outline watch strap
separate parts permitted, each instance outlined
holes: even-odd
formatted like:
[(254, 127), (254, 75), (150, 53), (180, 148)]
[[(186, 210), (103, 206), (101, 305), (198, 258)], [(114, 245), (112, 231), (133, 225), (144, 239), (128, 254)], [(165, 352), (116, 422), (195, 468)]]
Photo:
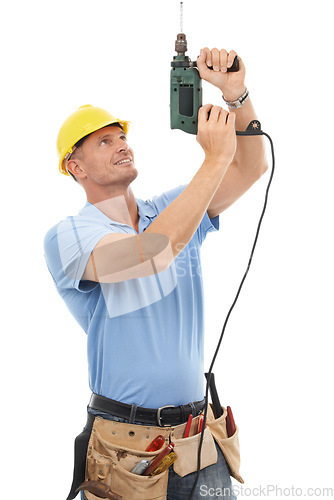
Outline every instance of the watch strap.
[(245, 92), (237, 99), (233, 101), (228, 101), (224, 98), (224, 94), (223, 97), (222, 95), (223, 99), (229, 108), (234, 109), (239, 108), (242, 106), (249, 96), (249, 92), (247, 88), (246, 88)]

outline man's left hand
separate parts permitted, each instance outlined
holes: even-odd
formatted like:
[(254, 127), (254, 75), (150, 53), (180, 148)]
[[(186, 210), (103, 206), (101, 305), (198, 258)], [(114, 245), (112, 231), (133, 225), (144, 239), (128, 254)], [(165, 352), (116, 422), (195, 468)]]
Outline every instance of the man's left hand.
[[(227, 72), (227, 68), (231, 67), (237, 54), (234, 50), (228, 52), (224, 49), (220, 50), (216, 48), (211, 49), (207, 48), (201, 49), (201, 54), (197, 60), (197, 68), (202, 79), (207, 81), (220, 89), (227, 101), (232, 101), (237, 99), (244, 93), (246, 88), (244, 83), (245, 77), (245, 67), (240, 57), (238, 55), (239, 63), (239, 70), (236, 72)], [(212, 65), (212, 69), (208, 68)]]

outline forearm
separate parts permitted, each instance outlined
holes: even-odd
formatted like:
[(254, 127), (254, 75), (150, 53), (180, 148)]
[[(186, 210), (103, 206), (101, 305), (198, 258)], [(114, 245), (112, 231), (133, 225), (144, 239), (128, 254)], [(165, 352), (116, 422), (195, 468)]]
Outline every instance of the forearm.
[[(231, 164), (231, 168), (237, 167), (242, 173), (250, 177), (258, 178), (267, 170), (267, 163), (265, 147), (263, 136), (237, 136), (237, 146), (234, 158)], [(250, 98), (248, 98), (241, 108), (232, 109), (236, 116), (236, 131), (244, 131), (252, 120), (258, 119), (256, 113)]]
[(206, 159), (192, 180), (184, 190), (156, 219), (149, 227), (146, 232), (158, 233), (166, 235), (169, 239), (174, 258), (179, 254), (192, 237), (199, 225), (215, 193), (223, 178), (228, 167), (227, 161), (217, 161), (213, 159)]
[[(237, 147), (232, 161), (208, 209), (209, 218), (212, 218), (221, 213), (234, 203), (241, 196), (264, 174), (268, 167), (267, 163), (263, 136), (237, 136)], [(257, 118), (254, 108), (249, 98), (245, 102), (242, 107), (233, 110), (236, 118), (235, 130), (244, 131), (251, 121)], [(232, 96), (228, 100), (235, 100), (238, 96), (242, 95), (243, 91), (239, 91), (237, 95)]]

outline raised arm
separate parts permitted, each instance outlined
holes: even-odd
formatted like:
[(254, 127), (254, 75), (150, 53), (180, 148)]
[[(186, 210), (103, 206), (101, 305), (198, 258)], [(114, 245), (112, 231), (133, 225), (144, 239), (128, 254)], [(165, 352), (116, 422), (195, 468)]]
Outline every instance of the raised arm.
[(138, 236), (115, 234), (104, 236), (94, 249), (88, 262), (83, 279), (110, 283), (154, 274), (168, 268), (172, 262), (194, 235), (234, 156), (236, 146), (235, 123), (235, 115), (219, 107), (209, 104), (200, 108), (199, 115), (197, 140), (205, 152), (205, 160), (191, 181), (183, 191), (155, 220), (146, 231)]
[[(259, 136), (249, 137), (238, 136), (236, 152), (230, 166), (208, 208), (208, 215), (212, 218), (224, 211), (240, 197), (265, 173), (268, 168), (263, 137)], [(220, 89), (226, 101), (234, 101), (244, 94), (246, 89), (245, 82), (245, 65), (239, 56), (239, 72), (227, 72), (226, 69), (232, 65), (236, 54), (235, 50), (230, 51), (206, 48), (201, 50), (201, 54), (197, 61), (197, 66), (202, 78)], [(249, 97), (241, 107), (233, 110), (236, 117), (235, 129), (241, 131), (245, 130), (249, 123), (257, 117), (251, 101)]]

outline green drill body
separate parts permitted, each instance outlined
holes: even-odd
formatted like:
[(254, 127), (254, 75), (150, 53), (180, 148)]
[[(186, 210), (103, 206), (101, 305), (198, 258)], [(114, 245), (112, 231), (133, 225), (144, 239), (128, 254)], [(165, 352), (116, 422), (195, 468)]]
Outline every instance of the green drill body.
[(192, 67), (192, 63), (187, 55), (178, 55), (173, 57), (170, 81), (170, 113), (171, 129), (179, 129), (192, 134), (197, 134), (198, 120), (198, 111), (202, 104), (202, 85), (199, 73), (196, 67)]

